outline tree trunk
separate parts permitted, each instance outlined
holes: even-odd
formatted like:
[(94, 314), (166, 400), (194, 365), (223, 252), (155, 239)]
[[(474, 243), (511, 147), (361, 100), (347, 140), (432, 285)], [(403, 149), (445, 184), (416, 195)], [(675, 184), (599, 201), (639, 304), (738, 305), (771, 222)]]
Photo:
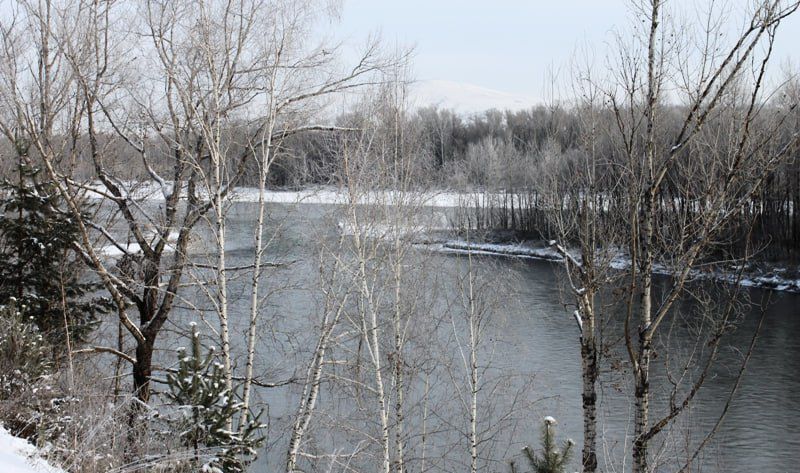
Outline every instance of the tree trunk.
[(225, 223), (226, 217), (223, 208), (224, 202), (222, 196), (218, 189), (216, 198), (216, 210), (217, 252), (217, 259), (216, 280), (218, 293), (217, 297), (218, 311), (220, 322), (220, 330), (223, 360), (226, 386), (230, 393), (233, 391), (229, 325), (228, 308), (227, 281), (225, 240), (226, 242), (225, 230)]
[[(406, 471), (405, 465), (404, 424), (404, 396), (405, 382), (403, 370), (404, 355), (402, 290), (403, 253), (399, 233), (396, 229), (394, 243), (394, 255), (396, 259), (393, 264), (394, 268), (394, 306), (393, 319), (394, 341), (394, 368), (395, 406), (395, 473), (402, 473)], [(399, 208), (394, 211), (400, 212)]]
[(293, 473), (296, 469), (302, 440), (309, 426), (319, 394), (322, 375), (325, 362), (325, 356), (333, 329), (337, 324), (342, 311), (338, 309), (332, 323), (328, 321), (327, 311), (322, 323), (322, 331), (312, 361), (309, 366), (304, 387), (297, 414), (293, 427), (288, 449), (286, 468), (286, 473)]
[(136, 359), (133, 365), (134, 392), (138, 400), (145, 404), (149, 402), (151, 392), (150, 389), (150, 380), (152, 372), (152, 360), (154, 343), (154, 339), (148, 338), (142, 343), (137, 343), (136, 350)]
[(391, 468), (390, 441), (389, 417), (386, 397), (382, 375), (381, 356), (379, 345), (378, 332), (379, 328), (378, 324), (377, 315), (374, 308), (370, 307), (371, 317), (371, 323), (367, 333), (370, 338), (369, 342), (374, 371), (374, 380), (380, 418), (381, 432), (381, 438), (380, 442), (383, 450), (382, 472), (389, 473)]
[(633, 473), (648, 473), (648, 441), (643, 438), (647, 430), (649, 411), (649, 368), (651, 352), (651, 342), (649, 334), (643, 332), (640, 336), (640, 347), (639, 366), (635, 374), (635, 405), (633, 455)]
[(596, 385), (598, 375), (596, 342), (593, 333), (582, 337), (581, 344), (583, 387), (582, 399), (583, 405), (584, 439), (582, 454), (582, 465), (584, 473), (596, 472), (597, 467), (596, 444), (596, 404), (597, 400)]
[(471, 323), (471, 342), (470, 365), (470, 412), (469, 416), (470, 426), (470, 473), (478, 473), (478, 428), (477, 424), (478, 418), (478, 366), (474, 330)]

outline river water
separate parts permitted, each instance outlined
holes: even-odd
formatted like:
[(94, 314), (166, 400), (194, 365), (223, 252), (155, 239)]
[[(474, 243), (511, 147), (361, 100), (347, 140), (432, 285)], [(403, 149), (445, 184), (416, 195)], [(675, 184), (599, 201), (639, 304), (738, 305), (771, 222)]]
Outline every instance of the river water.
[[(507, 461), (518, 456), (522, 445), (538, 446), (540, 426), (544, 415), (558, 419), (558, 439), (574, 438), (578, 443), (570, 471), (579, 470), (580, 441), (582, 437), (581, 382), (578, 330), (565, 304), (560, 266), (552, 262), (481, 256), (470, 261), (481, 278), (481, 286), (493, 302), (487, 312), (481, 356), (485, 391), (480, 393), (479, 425), (488, 439), (480, 448), (486, 471), (508, 471)], [(748, 472), (796, 472), (800, 434), (800, 295), (748, 289), (746, 294), (754, 303), (744, 314), (736, 330), (725, 338), (719, 357), (694, 403), (657, 442), (661, 447), (653, 452), (660, 471), (676, 471), (721, 414), (764, 306), (766, 311), (765, 325), (736, 396), (716, 437), (690, 471)], [(266, 272), (264, 279), (268, 295), (257, 356), (257, 372), (267, 379), (278, 381), (302, 374), (315, 338), (323, 300), (319, 290), (320, 248), (333, 246), (338, 237), (339, 206), (313, 204), (270, 204), (268, 259), (292, 264)], [(451, 371), (420, 361), (421, 369), (409, 375), (408, 448), (420, 467), (420, 420), (429, 412), (426, 468), (430, 471), (463, 471), (469, 457), (462, 431), (466, 417), (456, 398), (459, 385)], [(622, 344), (618, 342), (621, 329), (618, 311), (609, 307), (603, 336), (608, 345), (601, 362), (599, 437), (601, 471), (629, 471), (632, 409), (630, 378)], [(320, 454), (363, 449), (364, 440), (352, 428), (363, 423), (365, 431), (375, 428), (375, 420), (364, 416), (369, 408), (346, 399), (350, 391), (328, 382), (323, 390), (309, 450)], [(672, 377), (679, 375), (680, 362), (707, 349), (693, 336), (699, 324), (694, 304), (685, 303), (681, 314), (664, 325), (670, 336), (660, 340), (654, 365), (653, 420), (664, 414), (669, 384), (664, 361), (669, 361)], [(425, 307), (433, 315), (459, 298), (459, 278), (468, 263), (466, 256), (434, 253), (419, 247), (411, 260), (419, 262), (419, 279), (430, 288)], [(299, 399), (299, 386), (259, 389), (258, 399), (270, 408), (269, 443), (251, 471), (277, 471), (285, 457), (287, 427)], [(236, 203), (230, 210), (228, 228), (228, 266), (247, 265), (251, 257), (256, 204)], [(234, 348), (241, 350), (249, 305), (247, 272), (234, 273), (230, 286)], [(422, 345), (442, 345), (428, 350), (444, 360), (459, 360), (458, 342), (464, 340), (451, 316), (444, 316)], [(726, 300), (725, 289), (709, 288), (710, 307), (722, 307)], [(430, 411), (423, 411), (423, 399), (429, 399)], [(330, 355), (344, 357), (348, 352), (343, 349)], [(341, 463), (332, 471), (346, 471)]]

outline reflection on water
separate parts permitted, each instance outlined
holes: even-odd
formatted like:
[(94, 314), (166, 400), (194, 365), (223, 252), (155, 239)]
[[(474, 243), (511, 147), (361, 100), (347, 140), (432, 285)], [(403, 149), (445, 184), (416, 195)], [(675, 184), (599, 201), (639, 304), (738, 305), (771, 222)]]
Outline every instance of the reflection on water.
[[(515, 415), (519, 416), (518, 429), (502, 450), (516, 453), (520, 445), (538, 442), (539, 420), (547, 414), (559, 419), (559, 435), (580, 441), (582, 434), (578, 330), (563, 303), (564, 297), (559, 290), (559, 266), (546, 262), (485, 257), (475, 259), (477, 267), (488, 277), (498, 274), (495, 292), (503, 297), (486, 336), (492, 341), (493, 363), (498, 374), (505, 371), (529, 375), (513, 379), (503, 389), (510, 394), (521, 388), (529, 401), (537, 401)], [(800, 450), (800, 318), (800, 295), (774, 293), (767, 309), (766, 323), (739, 391), (712, 446), (702, 455), (704, 471), (795, 471), (796, 452)], [(320, 307), (319, 293), (314, 289), (318, 278), (318, 251), (321, 245), (334, 243), (337, 236), (336, 218), (329, 215), (335, 206), (272, 204), (269, 259), (293, 263), (286, 268), (270, 270), (264, 279), (270, 296), (267, 323), (257, 361), (271, 379), (286, 379), (304, 368)], [(758, 321), (759, 310), (751, 309), (738, 329), (728, 337), (710, 376), (687, 415), (676, 423), (661, 454), (665, 471), (674, 471), (691, 452), (720, 414)], [(602, 471), (628, 469), (631, 406), (628, 401), (629, 379), (619, 343), (603, 361), (599, 422)], [(264, 389), (259, 393), (276, 419), (271, 428), (272, 441), (268, 455), (262, 457), (252, 471), (280, 466), (285, 452), (284, 426), (298, 400), (296, 387)], [(255, 205), (237, 203), (229, 213), (229, 265), (246, 265), (250, 257)], [(426, 253), (422, 255), (439, 274), (441, 296), (458, 290), (447, 274), (455, 274), (464, 264), (464, 257)], [(249, 306), (245, 276), (231, 283), (234, 336), (243, 335)], [(697, 347), (691, 334), (691, 310), (686, 309), (687, 320), (675, 320), (668, 344), (687, 357)], [(654, 391), (664, 393), (666, 386), (662, 357), (655, 362)], [(611, 320), (604, 333), (607, 340), (614, 340), (620, 331), (619, 320)], [(664, 398), (653, 400), (653, 420), (665, 413)], [(756, 302), (768, 293), (754, 289), (749, 294)]]

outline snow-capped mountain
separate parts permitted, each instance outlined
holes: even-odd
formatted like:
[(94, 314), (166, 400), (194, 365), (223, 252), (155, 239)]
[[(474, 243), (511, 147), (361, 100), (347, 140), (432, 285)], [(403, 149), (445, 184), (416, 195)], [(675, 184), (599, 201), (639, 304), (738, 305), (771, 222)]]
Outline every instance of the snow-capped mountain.
[(518, 110), (532, 107), (540, 103), (536, 98), (508, 93), (478, 86), (473, 84), (463, 83), (445, 80), (419, 80), (410, 85), (410, 106), (415, 107), (421, 107), (435, 105), (441, 108), (451, 109), (461, 114), (470, 114), (479, 113), (494, 108), (502, 110)]

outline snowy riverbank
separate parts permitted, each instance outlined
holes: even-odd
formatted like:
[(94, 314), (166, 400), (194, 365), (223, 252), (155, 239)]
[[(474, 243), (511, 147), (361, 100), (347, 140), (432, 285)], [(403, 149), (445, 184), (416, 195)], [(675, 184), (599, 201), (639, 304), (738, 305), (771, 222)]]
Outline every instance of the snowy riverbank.
[[(362, 193), (354, 198), (360, 204), (371, 204), (388, 205), (398, 204), (416, 206), (423, 208), (466, 208), (484, 205), (496, 196), (481, 192), (463, 193), (448, 191), (415, 191), (405, 192), (382, 190)], [(251, 203), (257, 202), (262, 198), (268, 203), (335, 205), (348, 204), (352, 197), (345, 189), (329, 186), (319, 186), (298, 190), (266, 190), (262, 195), (256, 187), (237, 187), (232, 189), (228, 197), (231, 202)], [(430, 250), (447, 253), (466, 253), (556, 261), (561, 261), (561, 256), (549, 246), (512, 243), (469, 242), (454, 239), (450, 240), (436, 240), (420, 244)], [(753, 265), (744, 271), (744, 275), (738, 283), (743, 286), (756, 287), (796, 293), (800, 293), (800, 276), (798, 268), (791, 269), (779, 266)], [(172, 183), (142, 182), (120, 182), (121, 188), (132, 199), (144, 201), (163, 201), (166, 195), (172, 191)], [(738, 268), (732, 267), (723, 270), (704, 271), (694, 270), (689, 277), (694, 280), (712, 280), (736, 282)], [(445, 215), (439, 215), (434, 220), (411, 225), (403, 234), (418, 235), (431, 231), (440, 232), (450, 228)], [(380, 223), (369, 228), (369, 235), (378, 237), (393, 234), (393, 230)], [(87, 186), (88, 194), (96, 199), (108, 194), (103, 185), (97, 183)], [(616, 269), (623, 269), (631, 264), (623, 253), (610, 264)], [(107, 247), (102, 251), (112, 257), (123, 253), (123, 248)], [(655, 273), (668, 275), (672, 272), (668, 268), (656, 265)], [(348, 234), (353, 231), (346, 222), (339, 222), (340, 230)], [(124, 251), (134, 251), (138, 248), (134, 243)], [(170, 235), (170, 241), (174, 241), (175, 235)]]
[[(354, 197), (358, 204), (394, 204), (399, 203), (412, 206), (449, 208), (482, 205), (497, 197), (491, 194), (481, 192), (463, 193), (448, 191), (410, 191), (406, 192), (387, 190), (360, 193)], [(350, 202), (351, 197), (347, 190), (331, 186), (318, 186), (299, 190), (264, 190), (263, 201), (272, 203), (333, 204), (345, 204)], [(117, 183), (125, 196), (138, 201), (164, 201), (166, 196), (172, 192), (172, 183), (166, 182), (162, 185), (156, 182), (133, 182), (125, 181)], [(227, 197), (231, 202), (257, 203), (261, 197), (259, 189), (251, 187), (234, 187)], [(101, 183), (93, 183), (85, 186), (89, 198), (100, 199), (109, 195), (107, 190)], [(207, 194), (200, 197), (207, 198)]]
[[(562, 262), (562, 256), (550, 246), (534, 246), (529, 244), (515, 243), (491, 243), (469, 242), (462, 240), (446, 240), (422, 243), (418, 246), (437, 252), (459, 254), (473, 254), (543, 260), (557, 262)], [(794, 293), (800, 293), (800, 278), (792, 276), (791, 271), (784, 267), (759, 267), (754, 265), (745, 270), (739, 282), (741, 286), (769, 289)], [(735, 273), (737, 269), (732, 267), (729, 272), (719, 271), (709, 271), (693, 270), (690, 276), (690, 280), (714, 280), (735, 283), (737, 278)], [(611, 267), (615, 269), (624, 269), (630, 265), (630, 260), (621, 254), (611, 262)], [(671, 274), (670, 269), (657, 264), (653, 271), (658, 274), (667, 275)], [(577, 259), (579, 254), (573, 252)]]

